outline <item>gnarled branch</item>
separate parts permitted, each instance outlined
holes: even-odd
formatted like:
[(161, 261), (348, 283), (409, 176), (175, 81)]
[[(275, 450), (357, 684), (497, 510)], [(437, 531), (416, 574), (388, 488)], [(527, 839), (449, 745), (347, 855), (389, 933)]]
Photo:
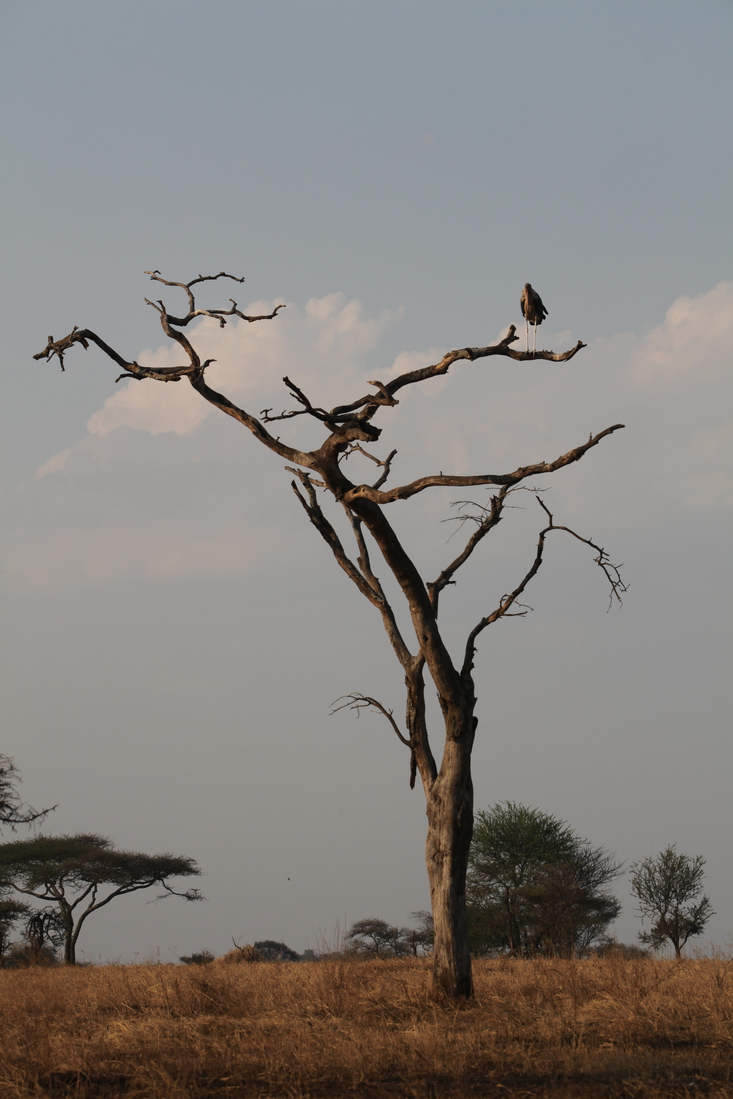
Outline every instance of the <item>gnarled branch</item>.
[(408, 747), (412, 747), (410, 739), (404, 736), (398, 726), (391, 709), (387, 709), (380, 701), (357, 692), (342, 696), (333, 702), (329, 711), (330, 716), (345, 708), (355, 711), (358, 717), (362, 709), (371, 708), (375, 709), (387, 719), (400, 741)]
[(397, 453), (397, 449), (393, 449), (384, 460), (379, 459), (368, 451), (362, 448), (358, 442), (353, 442), (340, 454), (340, 460), (344, 460), (354, 453), (359, 453), (383, 469), (382, 473), (372, 487), (376, 489), (380, 488), (388, 478), (391, 468), (392, 462)]
[[(345, 405), (338, 406), (331, 410), (330, 415), (335, 421), (361, 408), (366, 408), (367, 414), (372, 415), (380, 403), (385, 403), (384, 398), (393, 397), (396, 392), (408, 385), (414, 384), (446, 374), (453, 363), (460, 360), (474, 361), (484, 358), (498, 355), (508, 357), (521, 362), (536, 362), (540, 360), (560, 362), (570, 361), (585, 345), (580, 339), (574, 347), (565, 352), (557, 353), (551, 351), (521, 352), (514, 350), (510, 345), (519, 339), (514, 325), (510, 325), (507, 335), (496, 344), (483, 347), (463, 348), (450, 351), (436, 364), (403, 373), (381, 387), (382, 402), (372, 394), (368, 394), (358, 400)], [(369, 384), (379, 385), (381, 383), (371, 382)]]
[[(360, 421), (371, 419), (381, 406), (393, 406), (399, 403), (393, 396), (400, 388), (446, 374), (453, 363), (460, 360), (474, 361), (491, 356), (500, 355), (522, 362), (535, 362), (541, 360), (556, 362), (566, 362), (586, 346), (581, 340), (567, 352), (557, 353), (552, 351), (520, 352), (509, 346), (518, 339), (515, 326), (511, 324), (507, 336), (494, 345), (457, 349), (449, 352), (436, 364), (403, 373), (386, 384), (374, 379), (368, 383), (379, 388), (379, 395), (368, 394), (353, 402), (337, 406), (329, 411), (314, 408), (309, 401), (309, 407), (282, 413), (269, 419), (288, 419), (298, 415), (311, 414), (329, 423), (352, 421), (356, 413)], [(292, 383), (285, 379), (286, 383), (292, 387)], [(297, 399), (301, 400), (301, 395), (296, 394)]]
[(440, 592), (450, 583), (455, 583), (453, 577), (458, 570), (469, 558), (478, 544), (501, 520), (503, 509), (507, 496), (517, 489), (506, 486), (501, 489), (498, 495), (492, 496), (489, 509), (482, 508), (482, 517), (477, 519), (477, 525), (460, 554), (445, 568), (435, 580), (427, 585), (429, 595), (436, 615), (438, 611), (438, 604)]
[[(462, 676), (470, 676), (477, 637), (486, 627), (506, 616), (525, 616), (529, 608), (517, 602), (542, 565), (547, 534), (553, 531), (563, 531), (595, 550), (597, 554), (593, 561), (602, 569), (610, 585), (609, 610), (615, 600), (622, 605), (621, 595), (627, 590), (627, 586), (622, 580), (620, 573), (621, 566), (614, 565), (610, 560), (606, 551), (590, 539), (584, 538), (568, 527), (555, 525), (553, 516), (540, 497), (536, 496), (538, 502), (549, 518), (549, 525), (540, 531), (535, 557), (529, 570), (514, 590), (503, 596), (497, 608), (479, 621), (469, 635), (466, 645), (462, 672)], [(523, 607), (519, 612), (511, 609), (518, 606)]]
[(233, 298), (228, 300), (233, 304), (230, 310), (216, 309), (208, 310), (196, 309), (194, 296), (190, 288), (200, 283), (225, 278), (241, 283), (245, 283), (245, 278), (231, 275), (222, 271), (216, 275), (199, 276), (187, 283), (173, 281), (162, 278), (160, 271), (145, 271), (151, 279), (164, 285), (183, 289), (188, 298), (189, 306), (189, 311), (185, 318), (177, 318), (168, 313), (162, 301), (155, 302), (145, 299), (146, 303), (167, 316), (168, 322), (182, 328), (199, 316), (206, 316), (219, 320), (220, 327), (225, 327), (227, 316), (236, 316), (249, 322), (272, 319), (276, 316), (279, 310), (286, 307), (284, 303), (278, 304), (270, 314), (254, 316), (246, 315), (239, 310)]
[(366, 598), (380, 609), (384, 597), (379, 587), (373, 587), (347, 555), (336, 531), (324, 514), (319, 504), (314, 486), (308, 473), (296, 468), (285, 467), (299, 478), (306, 492), (307, 500), (293, 480), (291, 487), (312, 523), (332, 550), (334, 556), (341, 567)]
[(519, 468), (509, 474), (488, 474), (463, 476), (438, 474), (420, 478), (406, 485), (396, 487), (384, 492), (367, 485), (356, 486), (345, 495), (346, 502), (350, 503), (358, 498), (366, 498), (377, 504), (384, 504), (406, 499), (430, 487), (466, 487), (484, 485), (491, 485), (511, 487), (530, 477), (553, 472), (578, 460), (590, 449), (595, 446), (605, 437), (615, 431), (623, 428), (624, 424), (615, 424), (596, 435), (590, 437), (588, 441), (550, 462), (541, 462)]

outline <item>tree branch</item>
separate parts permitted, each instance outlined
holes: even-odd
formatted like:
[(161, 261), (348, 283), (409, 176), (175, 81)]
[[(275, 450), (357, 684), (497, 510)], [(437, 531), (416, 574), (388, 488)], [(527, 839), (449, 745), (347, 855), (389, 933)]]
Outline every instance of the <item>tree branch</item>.
[(282, 413), (269, 419), (285, 419), (308, 413), (331, 423), (353, 420), (356, 412), (360, 421), (372, 418), (380, 406), (392, 406), (399, 403), (394, 396), (401, 388), (446, 374), (453, 363), (460, 360), (475, 361), (479, 359), (498, 355), (508, 357), (521, 362), (536, 362), (542, 360), (556, 362), (566, 362), (586, 346), (580, 339), (574, 347), (563, 353), (556, 353), (551, 351), (521, 352), (514, 350), (510, 345), (518, 339), (515, 326), (511, 325), (506, 337), (494, 345), (454, 350), (448, 353), (436, 364), (405, 373), (387, 383), (374, 380), (367, 383), (378, 388), (379, 394), (368, 394), (353, 402), (337, 406), (328, 412), (322, 409), (317, 410), (312, 407)]
[(546, 531), (555, 530), (563, 531), (595, 550), (598, 555), (594, 560), (604, 573), (610, 585), (609, 610), (611, 609), (614, 599), (622, 606), (621, 594), (625, 593), (628, 589), (627, 585), (621, 579), (620, 570), (622, 566), (611, 563), (605, 550), (589, 539), (584, 538), (568, 527), (555, 525), (552, 514), (539, 496), (536, 496), (537, 501), (549, 517), (550, 524)]
[(387, 599), (380, 581), (373, 571), (371, 565), (371, 561), (362, 526), (362, 520), (346, 506), (343, 506), (351, 524), (358, 550), (357, 562), (365, 579), (379, 595), (382, 601), (379, 607), (385, 629), (398, 659), (405, 670), (412, 663), (413, 658), (405, 643), (398, 625), (392, 608)]
[(176, 891), (173, 887), (168, 885), (165, 880), (160, 883), (165, 892), (155, 897), (154, 901), (164, 899), (169, 895), (180, 897), (188, 901), (202, 901), (206, 899), (199, 889), (192, 888), (182, 892)]
[(396, 392), (408, 385), (415, 384), (431, 378), (446, 374), (453, 363), (460, 360), (475, 361), (479, 359), (498, 355), (508, 357), (521, 362), (535, 362), (541, 360), (560, 362), (568, 361), (586, 345), (579, 340), (574, 347), (563, 353), (557, 353), (550, 351), (537, 351), (536, 354), (516, 351), (510, 345), (519, 339), (514, 325), (510, 325), (507, 335), (495, 345), (458, 349), (448, 352), (438, 363), (405, 373), (385, 384), (374, 382), (368, 383), (380, 387), (381, 400), (373, 394), (368, 394), (358, 400), (345, 405), (338, 406), (331, 410), (330, 415), (334, 420), (340, 419), (361, 408), (372, 408), (371, 415), (376, 410), (379, 404), (390, 403)]
[(465, 487), (482, 485), (511, 486), (516, 485), (526, 478), (553, 472), (578, 460), (590, 449), (598, 444), (603, 438), (617, 430), (621, 429), (626, 425), (616, 424), (589, 438), (586, 443), (570, 451), (551, 462), (541, 462), (519, 468), (512, 473), (459, 476), (438, 474), (420, 478), (406, 485), (396, 487), (384, 492), (367, 485), (356, 485), (343, 497), (348, 504), (358, 498), (365, 498), (380, 505), (406, 499), (428, 488), (435, 487)]
[(382, 714), (390, 724), (400, 741), (408, 747), (412, 747), (411, 740), (402, 734), (393, 715), (393, 711), (387, 708), (377, 700), (357, 692), (342, 696), (333, 703), (329, 711), (329, 717), (343, 709), (348, 709), (356, 711), (358, 717), (362, 709), (373, 708)]
[(628, 589), (620, 577), (620, 567), (611, 563), (605, 550), (589, 539), (584, 538), (567, 526), (555, 526), (552, 514), (538, 495), (536, 499), (550, 520), (549, 525), (540, 531), (536, 553), (532, 565), (519, 584), (511, 593), (504, 595), (498, 607), (489, 615), (481, 619), (471, 632), (467, 640), (461, 676), (469, 676), (473, 665), (473, 656), (475, 652), (475, 642), (479, 634), (489, 625), (506, 616), (525, 616), (528, 608), (512, 612), (512, 606), (521, 606), (518, 602), (519, 597), (539, 570), (543, 560), (546, 537), (551, 531), (564, 531), (598, 552), (593, 561), (600, 567), (610, 584), (609, 610), (615, 598), (621, 606), (622, 600), (620, 595)]
[(216, 309), (208, 310), (196, 309), (194, 296), (191, 292), (191, 287), (199, 283), (209, 281), (215, 281), (221, 278), (227, 278), (243, 284), (246, 278), (231, 275), (221, 272), (217, 275), (205, 276), (200, 275), (186, 284), (167, 280), (161, 277), (157, 270), (144, 272), (153, 280), (157, 281), (167, 286), (178, 287), (184, 290), (187, 295), (189, 303), (189, 311), (185, 318), (177, 318), (167, 313), (162, 302), (154, 303), (144, 299), (156, 309), (160, 306), (167, 316), (169, 323), (174, 324), (179, 327), (184, 327), (197, 316), (206, 316), (219, 320), (220, 327), (224, 327), (228, 316), (236, 316), (243, 320), (250, 322), (273, 319), (277, 314), (279, 310), (286, 307), (284, 303), (278, 304), (270, 314), (253, 316), (246, 315), (239, 310), (234, 299), (229, 299), (233, 306), (230, 310)]
[(48, 814), (54, 810), (57, 806), (42, 810), (38, 810), (23, 802), (17, 789), (17, 785), (22, 782), (20, 773), (11, 757), (0, 753), (0, 826), (7, 826), (14, 832), (17, 825), (34, 825), (43, 821)]
[(346, 509), (357, 542), (359, 568), (353, 563), (346, 553), (338, 535), (320, 507), (311, 475), (295, 468), (286, 467), (297, 476), (306, 490), (307, 501), (293, 481), (291, 486), (309, 518), (331, 549), (337, 562), (359, 590), (380, 612), (388, 637), (403, 668), (407, 667), (413, 659), (405, 643), (398, 626), (392, 608), (387, 600), (380, 582), (372, 571), (368, 551), (361, 528), (361, 520), (348, 509)]
[(266, 422), (277, 420), (288, 419), (298, 415), (308, 414), (323, 422), (328, 423), (330, 419), (328, 414), (325, 409), (314, 407), (301, 389), (297, 386), (286, 376), (282, 380), (293, 394), (298, 402), (303, 406), (301, 409), (282, 413), (276, 416), (269, 416), (270, 409), (263, 410), (263, 420)]
[(316, 491), (309, 474), (296, 468), (285, 467), (298, 477), (305, 489), (308, 499), (303, 496), (295, 482), (291, 481), (291, 487), (312, 523), (329, 546), (339, 565), (366, 598), (380, 610), (383, 597), (379, 588), (374, 588), (347, 555), (337, 533), (324, 514), (317, 499)]
[[(459, 555), (440, 574), (436, 580), (427, 585), (428, 591), (436, 616), (438, 612), (438, 604), (440, 592), (449, 584), (454, 582), (452, 578), (457, 571), (471, 555), (476, 547), (486, 534), (500, 522), (506, 497), (517, 488), (503, 487), (498, 495), (492, 496), (489, 510), (478, 505), (483, 515), (482, 519), (477, 519), (477, 526)], [(465, 521), (469, 516), (461, 516), (461, 520)], [(466, 502), (457, 502), (459, 505)]]
[(352, 442), (348, 447), (340, 456), (340, 460), (346, 460), (353, 453), (359, 453), (383, 469), (382, 473), (372, 487), (378, 489), (387, 479), (391, 470), (391, 465), (393, 460), (397, 453), (396, 448), (390, 452), (385, 460), (381, 460), (366, 450), (362, 448), (358, 442)]

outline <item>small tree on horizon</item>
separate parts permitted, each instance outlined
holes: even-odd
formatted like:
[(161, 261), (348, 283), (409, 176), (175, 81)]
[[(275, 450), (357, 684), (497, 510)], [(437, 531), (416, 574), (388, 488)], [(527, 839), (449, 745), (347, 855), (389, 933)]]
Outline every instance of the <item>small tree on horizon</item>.
[(346, 936), (346, 942), (350, 950), (361, 955), (376, 957), (393, 956), (397, 952), (397, 946), (400, 936), (400, 929), (379, 918), (371, 917), (361, 919), (352, 924)]
[[(479, 545), (500, 524), (513, 493), (523, 487), (535, 491), (533, 481), (577, 462), (623, 424), (609, 426), (550, 461), (533, 461), (503, 473), (445, 474), (437, 438), (434, 464), (439, 471), (387, 488), (397, 450), (372, 453), (384, 430), (372, 423), (410, 395), (410, 388), (446, 375), (454, 364), (472, 364), (496, 356), (520, 362), (568, 362), (586, 345), (580, 341), (567, 351), (520, 352), (512, 346), (518, 339), (514, 324), (497, 344), (451, 350), (436, 363), (383, 380), (368, 380), (370, 390), (327, 410), (286, 376), (283, 380), (293, 407), (276, 414), (268, 407), (255, 416), (209, 385), (207, 372), (213, 360), (202, 360), (185, 330), (196, 318), (209, 317), (224, 327), (233, 317), (247, 323), (273, 321), (284, 306), (278, 304), (269, 315), (247, 316), (231, 298), (231, 308), (198, 308), (193, 287), (223, 279), (245, 281), (225, 273), (197, 277), (186, 283), (167, 280), (156, 270), (146, 272), (154, 282), (183, 292), (188, 306), (182, 315), (172, 314), (162, 300), (146, 302), (156, 311), (164, 334), (178, 345), (184, 363), (163, 369), (147, 368), (121, 354), (91, 329), (76, 327), (62, 339), (51, 338), (34, 359), (58, 360), (63, 370), (66, 355), (78, 344), (87, 349), (93, 344), (121, 370), (119, 377), (142, 382), (178, 383), (185, 378), (200, 397), (250, 431), (258, 443), (286, 462), (297, 501), (341, 568), (380, 617), (404, 679), (407, 705), (404, 726), (395, 721), (392, 710), (376, 698), (359, 692), (344, 697), (336, 707), (372, 708), (384, 716), (409, 754), (411, 788), (419, 774), (425, 797), (428, 825), (426, 860), (434, 925), (433, 981), (435, 991), (453, 997), (471, 996), (473, 991), (466, 898), (466, 873), (473, 826), (472, 752), (478, 723), (474, 668), (479, 637), (487, 628), (509, 616), (527, 614), (522, 596), (542, 565), (548, 539), (561, 531), (590, 549), (618, 601), (625, 586), (602, 546), (557, 523), (540, 496), (537, 545), (519, 564), (497, 605), (482, 606), (452, 656), (438, 621), (440, 600)], [(462, 546), (431, 581), (422, 576), (387, 515), (394, 504), (439, 487), (460, 488), (489, 486), (494, 492), (482, 502), (463, 502), (461, 531), (469, 531)], [(287, 443), (269, 425), (306, 415), (323, 432), (321, 444), (309, 452)], [(426, 674), (433, 680), (443, 727), (442, 755), (436, 757), (429, 735), (426, 702)], [(380, 577), (376, 553), (395, 582), (409, 627), (405, 629)], [(348, 460), (357, 467), (355, 480), (346, 474)], [(343, 538), (354, 541), (348, 552)]]
[(296, 951), (289, 947), (284, 942), (275, 940), (258, 940), (253, 943), (254, 948), (265, 960), (282, 961), (300, 961), (300, 956)]
[(673, 946), (676, 958), (680, 959), (682, 949), (690, 938), (701, 935), (714, 912), (709, 898), (705, 895), (695, 902), (703, 887), (705, 859), (700, 856), (693, 857), (677, 853), (675, 849), (676, 845), (670, 845), (658, 855), (630, 865), (632, 893), (639, 903), (639, 918), (651, 920), (651, 929), (639, 933), (640, 941), (659, 951), (668, 941)]
[(182, 964), (189, 965), (207, 965), (213, 963), (217, 956), (207, 949), (184, 956), (180, 956), (179, 960)]
[(431, 954), (434, 935), (432, 925), (432, 914), (426, 911), (418, 911), (410, 914), (416, 922), (416, 926), (396, 927), (379, 918), (364, 918), (355, 922), (348, 931), (345, 941), (350, 951), (363, 957), (414, 957), (425, 956)]
[(50, 902), (57, 907), (63, 931), (64, 963), (70, 965), (75, 964), (77, 943), (82, 926), (91, 913), (105, 906), (117, 897), (157, 886), (165, 890), (161, 896), (174, 895), (192, 901), (203, 899), (199, 891), (192, 889), (179, 894), (169, 883), (170, 878), (200, 875), (201, 871), (192, 858), (167, 854), (155, 855), (118, 850), (108, 838), (93, 834), (79, 834), (54, 837), (41, 835), (34, 838), (0, 845), (0, 883), (22, 894)]

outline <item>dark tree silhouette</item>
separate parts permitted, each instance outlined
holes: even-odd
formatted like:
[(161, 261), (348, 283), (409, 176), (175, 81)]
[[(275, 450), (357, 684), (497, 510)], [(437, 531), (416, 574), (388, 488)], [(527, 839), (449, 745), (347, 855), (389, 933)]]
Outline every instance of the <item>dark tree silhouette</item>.
[[(184, 283), (169, 281), (154, 271), (148, 273), (153, 281), (184, 292), (188, 310), (178, 317), (161, 301), (146, 301), (156, 311), (164, 333), (177, 344), (185, 361), (179, 366), (156, 370), (127, 359), (89, 328), (75, 328), (61, 340), (51, 337), (36, 359), (58, 360), (63, 370), (66, 356), (75, 345), (96, 345), (120, 370), (119, 378), (176, 383), (185, 378), (203, 399), (247, 428), (259, 443), (287, 462), (298, 502), (346, 574), (379, 615), (405, 679), (406, 719), (403, 729), (386, 706), (368, 695), (355, 694), (339, 700), (340, 706), (373, 707), (383, 714), (409, 752), (411, 786), (419, 772), (427, 804), (428, 830), (426, 857), (434, 922), (434, 987), (452, 997), (471, 996), (472, 984), (465, 891), (466, 868), (473, 824), (471, 756), (477, 725), (473, 670), (478, 638), (485, 629), (505, 617), (527, 613), (520, 598), (542, 565), (548, 538), (562, 531), (589, 548), (611, 586), (611, 598), (619, 599), (624, 588), (617, 570), (601, 546), (558, 523), (538, 496), (542, 518), (536, 548), (521, 565), (497, 607), (482, 608), (457, 653), (452, 657), (438, 623), (440, 596), (487, 535), (498, 526), (513, 491), (576, 462), (623, 424), (613, 424), (551, 461), (532, 462), (511, 471), (463, 476), (433, 472), (405, 484), (387, 487), (396, 449), (381, 457), (366, 449), (377, 443), (383, 431), (372, 422), (398, 403), (397, 395), (449, 372), (451, 366), (471, 364), (496, 356), (523, 361), (566, 362), (585, 346), (581, 341), (566, 352), (540, 351), (531, 355), (512, 348), (518, 338), (513, 324), (504, 338), (492, 346), (457, 348), (433, 365), (406, 372), (387, 381), (369, 381), (372, 390), (329, 410), (318, 405), (289, 377), (283, 379), (294, 407), (275, 415), (270, 407), (255, 416), (209, 386), (206, 374), (212, 360), (202, 361), (185, 329), (198, 317), (214, 318), (223, 326), (233, 317), (249, 322), (273, 320), (282, 306), (263, 316), (247, 316), (231, 298), (231, 309), (196, 307), (195, 286), (231, 276), (223, 272)], [(431, 582), (422, 577), (387, 517), (390, 505), (436, 487), (490, 486), (496, 490), (487, 502), (463, 512), (470, 532), (462, 548)], [(323, 429), (323, 442), (309, 452), (290, 446), (268, 428), (299, 416), (307, 416)], [(372, 560), (375, 549), (396, 582), (407, 609), (414, 636), (405, 635)], [(429, 738), (425, 703), (426, 671), (437, 693), (444, 729), (442, 758), (437, 760)], [(351, 480), (346, 474), (345, 459), (357, 454), (376, 464), (379, 472), (373, 484)], [(329, 499), (345, 522), (345, 529), (355, 542), (352, 557), (323, 505)]]
[(41, 909), (31, 909), (24, 920), (22, 936), (25, 944), (18, 952), (18, 960), (24, 960), (27, 965), (55, 964), (58, 962), (57, 949), (63, 945), (65, 937), (64, 919), (60, 911), (52, 905)]
[(359, 954), (376, 957), (393, 956), (399, 953), (400, 929), (379, 918), (361, 918), (353, 924), (346, 935), (346, 941), (351, 949)]
[(418, 926), (396, 927), (379, 918), (366, 918), (356, 921), (349, 930), (345, 938), (348, 949), (363, 957), (415, 957), (430, 954), (434, 938), (431, 912), (419, 911), (411, 913)]
[[(0, 753), (0, 826), (4, 825), (15, 831), (18, 825), (29, 825), (40, 823), (56, 806), (43, 810), (37, 810), (22, 801), (17, 788), (22, 781), (20, 773), (13, 759)], [(0, 879), (0, 967), (7, 952), (15, 925), (22, 919), (31, 919), (34, 912), (27, 904), (12, 897), (9, 890)]]
[(10, 757), (0, 754), (0, 826), (7, 825), (13, 830), (19, 825), (28, 825), (42, 821), (56, 806), (43, 810), (36, 810), (32, 807), (22, 802), (16, 786), (22, 781), (19, 771)]
[(269, 940), (256, 941), (253, 945), (255, 950), (259, 952), (263, 959), (274, 961), (300, 961), (300, 955), (289, 947), (282, 941)]
[(673, 844), (657, 855), (630, 865), (632, 893), (639, 903), (640, 916), (651, 921), (650, 931), (641, 931), (639, 939), (657, 951), (669, 940), (674, 948), (676, 957), (680, 959), (682, 949), (690, 938), (701, 935), (714, 912), (710, 901), (706, 895), (695, 901), (702, 891), (705, 861), (701, 856), (693, 857), (677, 853)]
[(163, 888), (162, 896), (175, 895), (191, 901), (203, 899), (198, 889), (179, 893), (169, 884), (169, 879), (184, 876), (197, 876), (202, 872), (191, 858), (167, 854), (153, 855), (117, 850), (109, 839), (91, 833), (54, 837), (41, 835), (34, 838), (0, 845), (0, 882), (22, 894), (53, 903), (58, 909), (63, 928), (65, 964), (75, 964), (77, 943), (82, 926), (90, 914), (105, 906), (117, 897), (156, 886)]
[(33, 911), (28, 904), (9, 895), (7, 890), (0, 898), (0, 967), (4, 966), (7, 953), (11, 943), (14, 928), (19, 921), (30, 916)]
[(469, 859), (468, 892), (472, 947), (478, 952), (505, 951), (513, 956), (554, 955), (569, 957), (586, 952), (592, 944), (604, 940), (608, 926), (620, 913), (620, 904), (602, 888), (619, 875), (621, 867), (603, 847), (594, 848), (576, 834), (566, 823), (549, 814), (509, 801), (477, 814)]

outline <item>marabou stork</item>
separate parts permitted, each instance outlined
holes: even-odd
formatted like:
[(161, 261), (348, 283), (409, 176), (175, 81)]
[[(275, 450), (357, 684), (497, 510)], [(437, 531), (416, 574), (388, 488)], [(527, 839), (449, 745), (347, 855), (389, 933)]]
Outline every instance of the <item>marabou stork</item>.
[(533, 354), (536, 353), (536, 328), (548, 314), (539, 295), (530, 284), (526, 283), (520, 299), (522, 315), (525, 319), (526, 333), (526, 350), (528, 354), (529, 325), (532, 324), (534, 329), (534, 335)]

